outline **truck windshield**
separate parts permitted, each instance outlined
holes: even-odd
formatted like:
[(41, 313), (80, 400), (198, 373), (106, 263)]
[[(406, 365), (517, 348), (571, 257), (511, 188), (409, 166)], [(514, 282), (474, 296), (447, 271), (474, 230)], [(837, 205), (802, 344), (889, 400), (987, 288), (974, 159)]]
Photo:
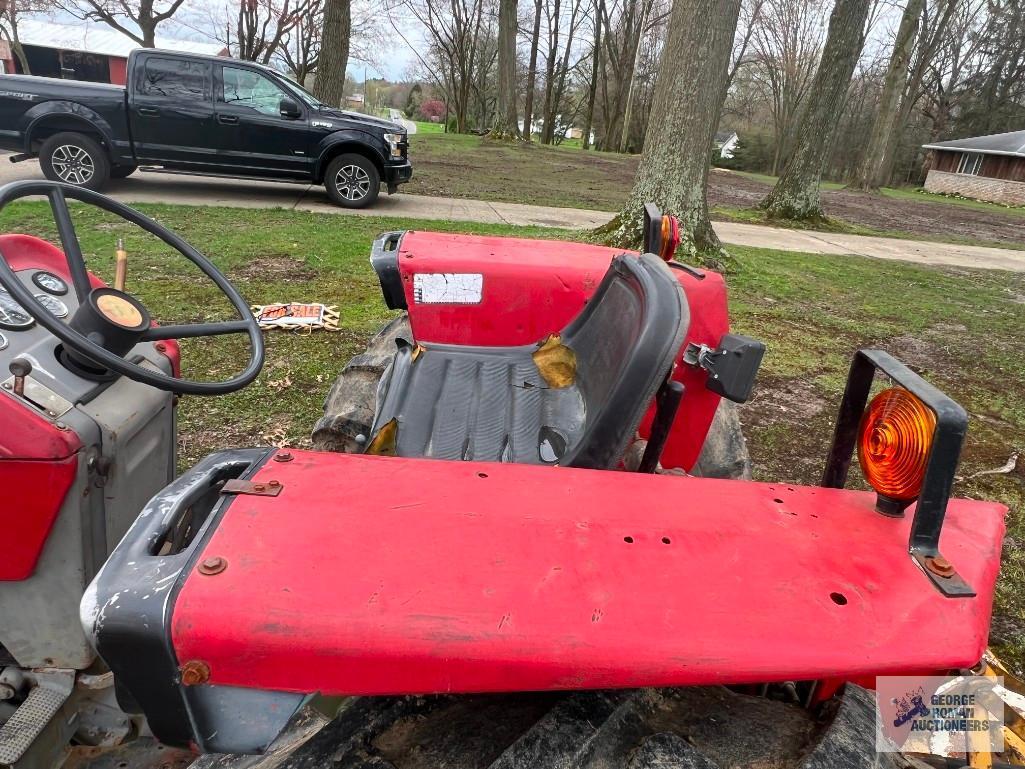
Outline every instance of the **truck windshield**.
[(300, 98), (310, 106), (317, 108), (327, 106), (318, 100), (308, 91), (304, 87), (287, 75), (282, 73), (278, 73), (296, 93)]

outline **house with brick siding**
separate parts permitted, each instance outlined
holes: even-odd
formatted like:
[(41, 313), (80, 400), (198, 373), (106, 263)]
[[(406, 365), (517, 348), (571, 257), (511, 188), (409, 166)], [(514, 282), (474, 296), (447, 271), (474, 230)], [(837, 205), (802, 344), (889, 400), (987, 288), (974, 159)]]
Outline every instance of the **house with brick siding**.
[(924, 187), (929, 192), (960, 195), (964, 197), (1014, 206), (1025, 206), (1025, 130), (922, 145), (933, 153), (931, 166)]

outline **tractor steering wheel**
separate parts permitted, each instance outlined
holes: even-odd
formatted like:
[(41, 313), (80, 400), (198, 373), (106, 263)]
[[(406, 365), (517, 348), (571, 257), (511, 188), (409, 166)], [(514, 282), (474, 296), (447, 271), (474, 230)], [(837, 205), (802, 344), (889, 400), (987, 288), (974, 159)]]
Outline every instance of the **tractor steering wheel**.
[[(261, 330), (247, 303), (227, 279), (209, 260), (176, 234), (139, 212), (106, 196), (84, 188), (50, 181), (18, 181), (0, 187), (0, 212), (13, 200), (39, 195), (49, 199), (79, 307), (69, 322), (65, 323), (49, 312), (17, 277), (4, 256), (0, 252), (0, 285), (42, 326), (64, 343), (65, 350), (131, 379), (167, 391), (180, 394), (215, 395), (237, 391), (252, 382), (260, 372), (264, 358), (264, 343)], [(98, 207), (131, 222), (157, 237), (193, 263), (212, 280), (241, 316), (240, 320), (179, 325), (154, 326), (142, 302), (127, 293), (111, 288), (94, 288), (91, 283), (80, 245), (66, 201), (68, 197)], [(138, 343), (229, 334), (246, 333), (249, 339), (250, 356), (246, 368), (237, 376), (222, 382), (202, 382), (166, 375), (130, 362), (123, 357)]]

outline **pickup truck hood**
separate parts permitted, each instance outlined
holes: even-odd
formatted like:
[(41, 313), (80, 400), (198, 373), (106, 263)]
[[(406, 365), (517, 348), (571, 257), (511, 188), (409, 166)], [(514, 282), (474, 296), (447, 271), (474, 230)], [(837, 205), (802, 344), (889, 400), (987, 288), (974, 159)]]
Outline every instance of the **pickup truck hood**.
[(321, 108), (319, 112), (321, 116), (358, 122), (376, 127), (382, 130), (392, 132), (405, 132), (405, 127), (390, 121), (370, 116), (363, 114), (339, 109), (325, 108)]

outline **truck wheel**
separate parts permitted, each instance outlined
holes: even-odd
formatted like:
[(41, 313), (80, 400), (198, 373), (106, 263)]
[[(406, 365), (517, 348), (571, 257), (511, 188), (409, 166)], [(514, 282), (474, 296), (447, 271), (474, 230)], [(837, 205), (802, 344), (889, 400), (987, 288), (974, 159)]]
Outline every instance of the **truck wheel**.
[(86, 188), (92, 190), (100, 190), (110, 178), (110, 162), (106, 152), (94, 139), (82, 134), (70, 132), (63, 132), (51, 136), (43, 142), (39, 155), (41, 168), (47, 179)]
[[(312, 436), (313, 448), (317, 450), (356, 453), (362, 451), (361, 435), (364, 441), (369, 434), (375, 411), (378, 383), (396, 351), (396, 339), (413, 340), (407, 314), (403, 313), (389, 322), (372, 338), (363, 352), (350, 360), (334, 383), (325, 401), (325, 413), (316, 425)], [(736, 404), (723, 399), (719, 406), (699, 458), (691, 473), (697, 476), (751, 480), (751, 463)]]
[(116, 165), (111, 167), (110, 173), (110, 177), (114, 179), (122, 179), (127, 177), (134, 173), (137, 170), (138, 166), (134, 165)]
[(329, 195), (335, 204), (348, 208), (363, 208), (372, 204), (378, 197), (380, 190), (380, 175), (374, 163), (364, 156), (352, 152), (335, 157), (329, 164), (325, 173), (324, 184)]

